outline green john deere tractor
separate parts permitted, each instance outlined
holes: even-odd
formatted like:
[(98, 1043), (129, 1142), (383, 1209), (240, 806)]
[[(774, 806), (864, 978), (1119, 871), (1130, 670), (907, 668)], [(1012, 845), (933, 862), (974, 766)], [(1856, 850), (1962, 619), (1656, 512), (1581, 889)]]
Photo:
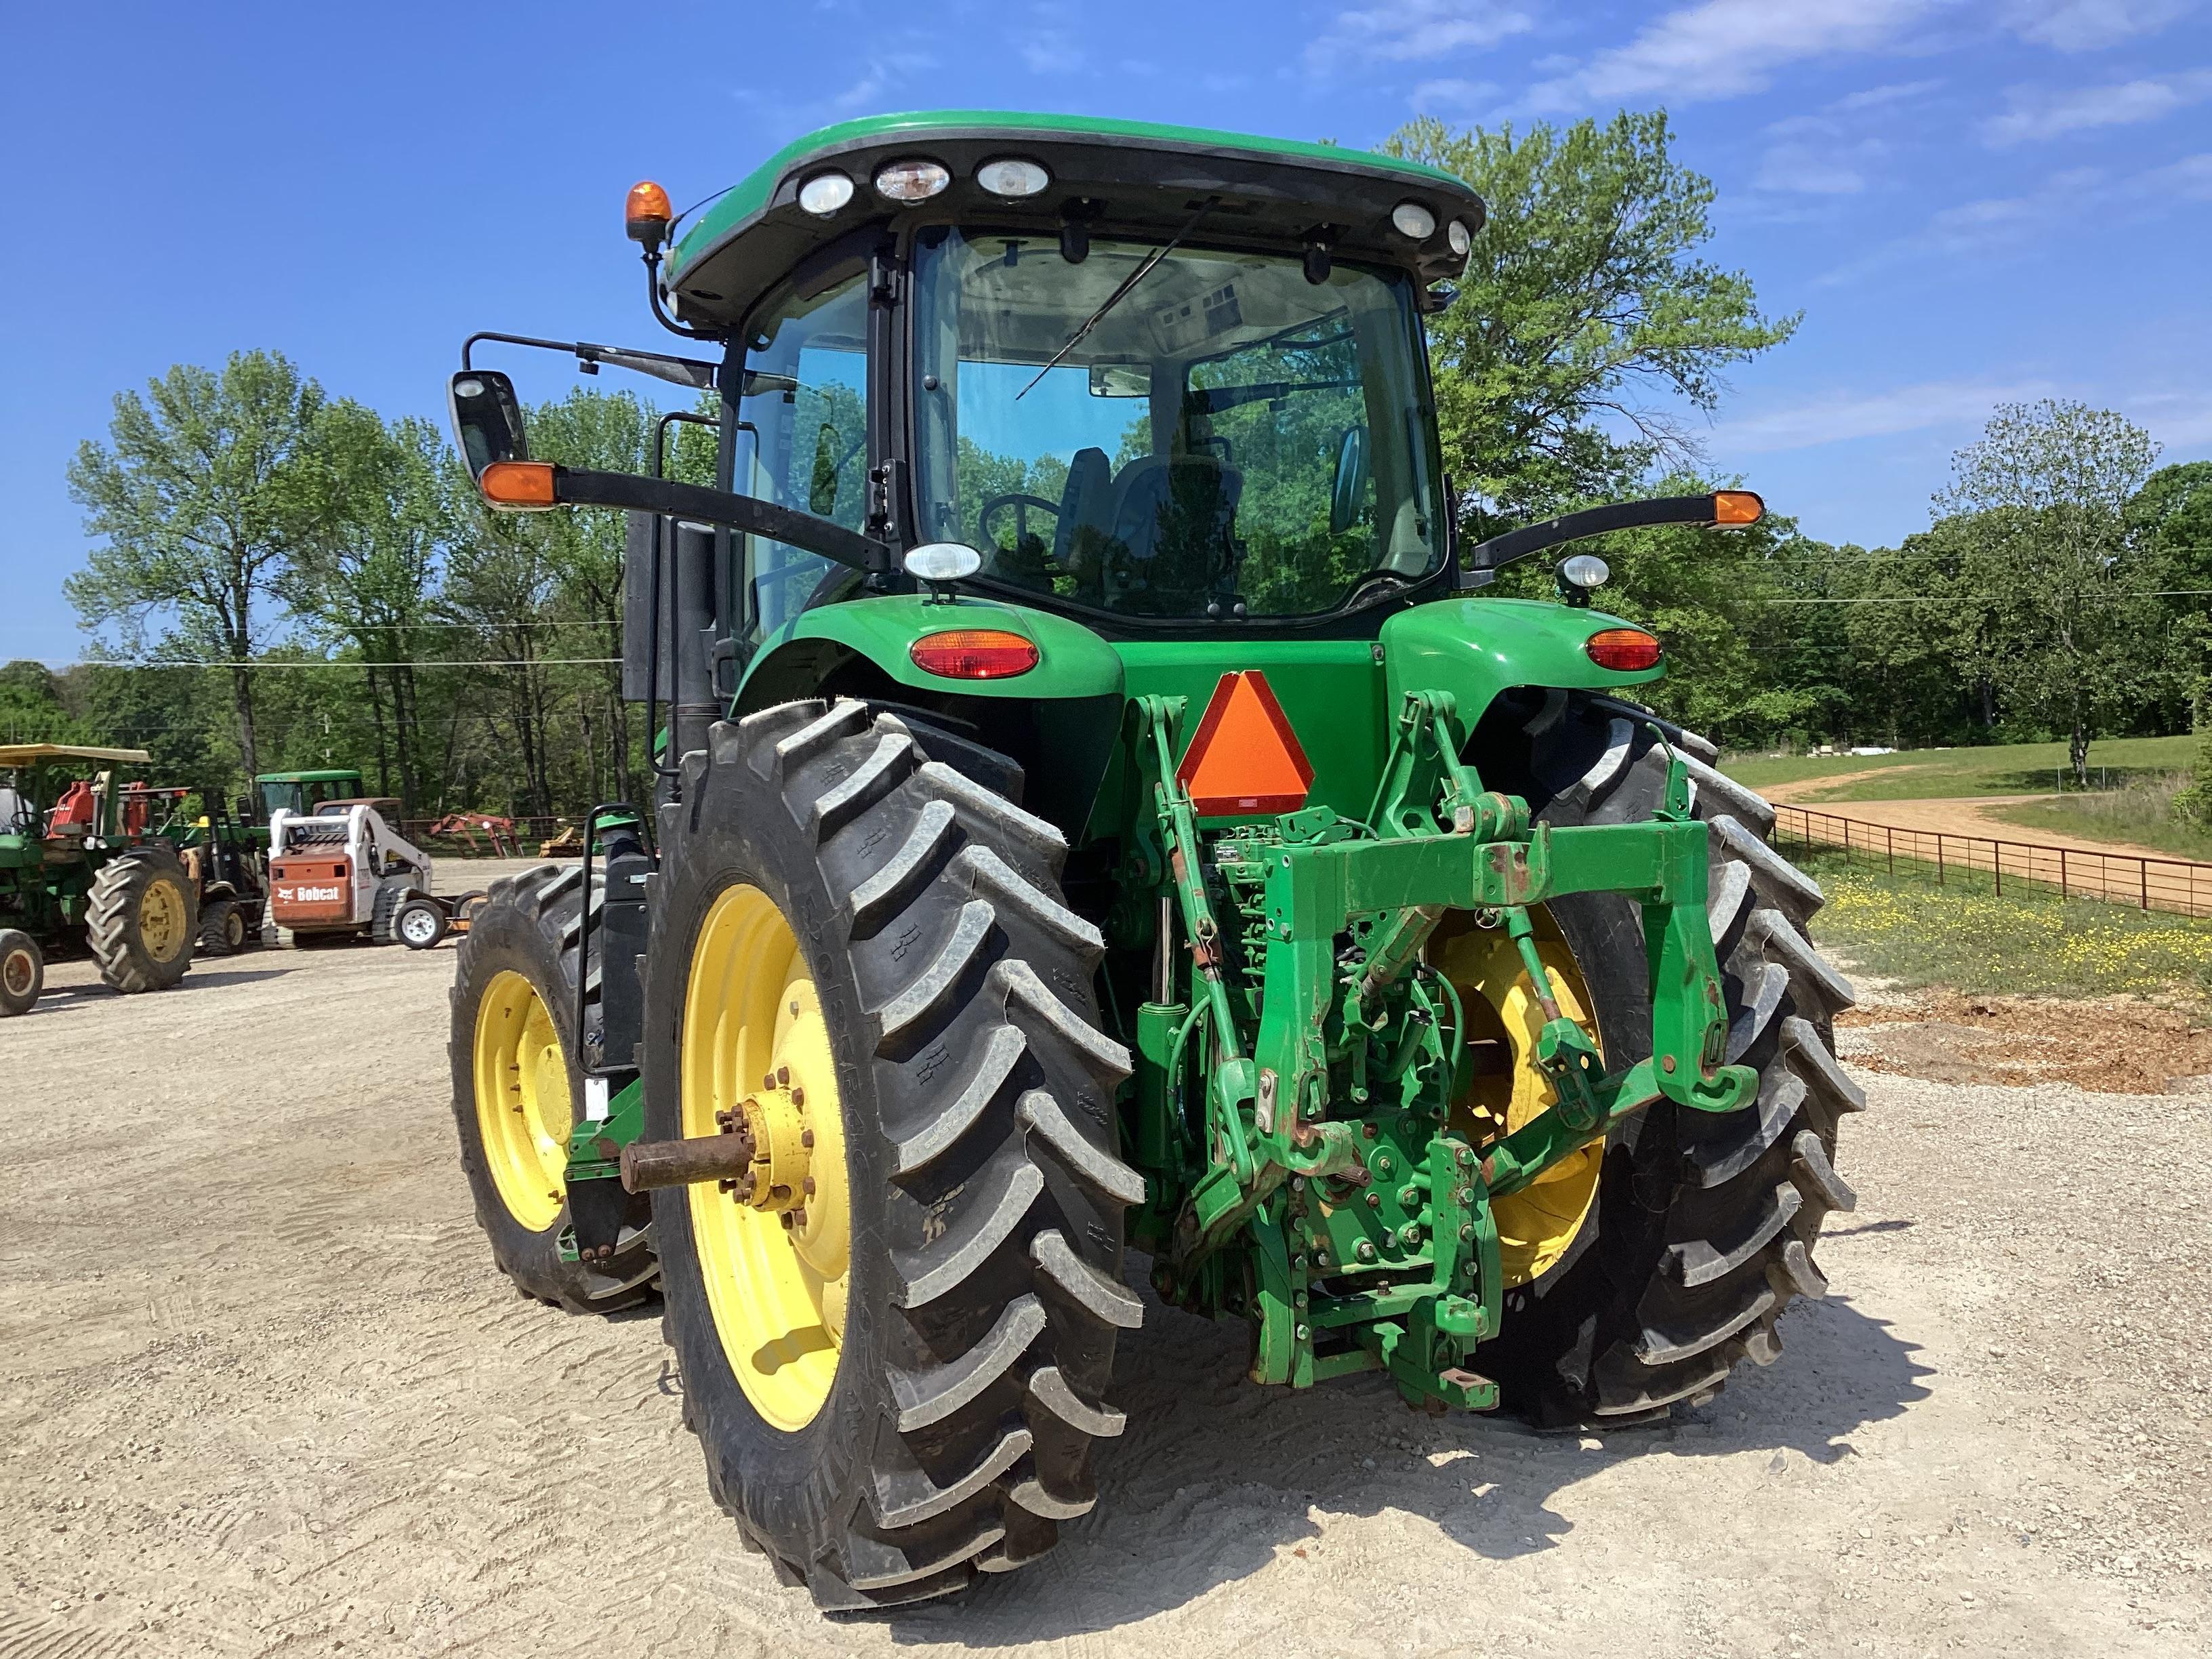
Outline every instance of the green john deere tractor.
[[(1564, 559), (1557, 604), (1483, 596), (1501, 563), (1631, 524), (1728, 525), (1757, 517), (1743, 492), (1638, 501), (1460, 541), (1439, 449), (1421, 319), (1449, 299), (1484, 205), (1460, 180), (1423, 166), (1338, 149), (1125, 123), (973, 112), (836, 125), (790, 146), (673, 235), (666, 198), (648, 184), (630, 198), (652, 306), (684, 355), (479, 334), (450, 391), (458, 435), (481, 492), (503, 511), (597, 506), (629, 512), (626, 694), (663, 734), (656, 800), (595, 808), (582, 861), (495, 887), (459, 953), (451, 1059), (464, 1163), (497, 1262), (525, 1291), (580, 1312), (624, 1307), (659, 1286), (710, 1484), (748, 1538), (826, 1607), (862, 1608), (955, 1591), (1035, 1559), (1096, 1501), (1097, 1462), (1127, 1420), (1111, 1402), (1118, 1334), (1147, 1304), (1124, 1277), (1126, 1246), (1160, 1297), (1250, 1324), (1252, 1380), (1299, 1388), (1375, 1370), (1416, 1409), (1504, 1407), (1549, 1424), (1638, 1420), (1778, 1356), (1777, 1316), (1826, 1287), (1812, 1255), (1824, 1215), (1853, 1201), (1831, 1164), (1838, 1119), (1863, 1103), (1832, 1054), (1831, 1016), (1850, 999), (1805, 933), (1821, 890), (1769, 844), (1771, 810), (1716, 770), (1710, 745), (1634, 700), (1664, 670), (1651, 635), (1589, 607), (1601, 562)], [(543, 346), (712, 392), (711, 413), (663, 421), (647, 477), (571, 469), (533, 458), (506, 376), (477, 365), (488, 343)], [(711, 428), (712, 485), (661, 477), (668, 426)]]
[(102, 981), (120, 993), (172, 988), (189, 969), (199, 917), (198, 887), (161, 814), (175, 793), (126, 786), (127, 769), (150, 762), (146, 751), (46, 744), (0, 744), (0, 1017), (27, 1012), (43, 990), (46, 955), (82, 943), (98, 963)]

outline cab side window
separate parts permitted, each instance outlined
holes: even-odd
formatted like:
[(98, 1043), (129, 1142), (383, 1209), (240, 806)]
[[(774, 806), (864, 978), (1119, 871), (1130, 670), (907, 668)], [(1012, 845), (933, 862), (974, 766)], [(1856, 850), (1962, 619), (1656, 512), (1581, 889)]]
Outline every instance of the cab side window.
[[(865, 515), (867, 465), (866, 409), (867, 308), (864, 276), (858, 276), (811, 297), (791, 297), (754, 320), (739, 398), (733, 488), (740, 492), (860, 531)], [(762, 536), (747, 536), (744, 556), (750, 638), (757, 642), (797, 616), (833, 563), (823, 556)]]

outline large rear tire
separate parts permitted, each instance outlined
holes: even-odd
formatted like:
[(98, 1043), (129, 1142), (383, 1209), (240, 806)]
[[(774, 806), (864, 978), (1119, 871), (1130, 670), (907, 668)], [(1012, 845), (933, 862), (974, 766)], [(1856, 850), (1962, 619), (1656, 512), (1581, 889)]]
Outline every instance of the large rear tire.
[[(1694, 786), (1693, 811), (1711, 829), (1709, 912), (1728, 996), (1727, 1060), (1759, 1072), (1756, 1104), (1722, 1115), (1661, 1103), (1619, 1124), (1606, 1142), (1595, 1203), (1556, 1267), (1506, 1293), (1503, 1330), (1475, 1362), (1501, 1383), (1507, 1402), (1545, 1425), (1637, 1417), (1711, 1396), (1740, 1359), (1769, 1364), (1781, 1353), (1776, 1321), (1790, 1300), (1826, 1291), (1813, 1255), (1824, 1217), (1856, 1201), (1832, 1166), (1838, 1119), (1865, 1103), (1835, 1059), (1831, 1019), (1853, 1000), (1849, 984), (1813, 950), (1804, 929), (1824, 899), (1819, 886), (1768, 845), (1773, 809), (1714, 769), (1712, 745), (1639, 710), (1601, 698), (1576, 698), (1532, 736), (1538, 760), (1523, 782), (1542, 822), (1559, 825), (1643, 821), (1661, 805), (1668, 765), (1654, 726), (1685, 758)], [(1650, 1053), (1650, 1000), (1638, 909), (1619, 896), (1584, 894), (1548, 907), (1591, 990), (1609, 1066)]]
[(786, 704), (713, 729), (708, 750), (685, 757), (682, 804), (662, 809), (663, 860), (648, 956), (644, 1069), (648, 1139), (715, 1133), (718, 1114), (795, 1108), (803, 1080), (815, 1196), (781, 1237), (744, 1182), (656, 1193), (666, 1318), (714, 1494), (788, 1582), (805, 1582), (823, 1607), (861, 1609), (944, 1595), (1037, 1557), (1096, 1499), (1091, 1448), (1124, 1424), (1105, 1404), (1116, 1333), (1138, 1324), (1143, 1304), (1120, 1279), (1124, 1211), (1144, 1187), (1114, 1152), (1113, 1100), (1129, 1056), (1098, 1030), (1093, 981), (1103, 939), (1060, 900), (1060, 833), (968, 774), (1019, 777), (1012, 764), (846, 702)]
[(198, 921), (197, 893), (181, 860), (164, 848), (149, 846), (127, 851), (104, 866), (94, 878), (88, 898), (87, 939), (105, 983), (118, 993), (132, 994), (172, 988), (183, 978), (191, 962)]
[(577, 1313), (607, 1313), (648, 1300), (656, 1269), (644, 1205), (639, 1201), (606, 1261), (567, 1261), (561, 1256), (561, 1236), (571, 1224), (565, 1184), (567, 1142), (584, 1091), (574, 1029), (581, 866), (547, 866), (495, 883), (458, 951), (449, 1049), (461, 1160), (495, 1263), (525, 1293)]

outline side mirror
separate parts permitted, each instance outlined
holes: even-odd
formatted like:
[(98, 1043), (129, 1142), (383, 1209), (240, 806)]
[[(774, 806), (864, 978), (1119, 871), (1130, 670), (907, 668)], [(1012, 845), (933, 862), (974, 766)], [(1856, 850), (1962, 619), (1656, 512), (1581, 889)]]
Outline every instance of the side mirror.
[(449, 382), (449, 406), (457, 444), (473, 478), (480, 478), (487, 466), (498, 462), (529, 459), (523, 416), (511, 379), (503, 373), (471, 369), (456, 374)]
[(1364, 426), (1347, 427), (1341, 437), (1331, 488), (1330, 526), (1333, 534), (1344, 534), (1358, 520), (1369, 480), (1368, 434)]

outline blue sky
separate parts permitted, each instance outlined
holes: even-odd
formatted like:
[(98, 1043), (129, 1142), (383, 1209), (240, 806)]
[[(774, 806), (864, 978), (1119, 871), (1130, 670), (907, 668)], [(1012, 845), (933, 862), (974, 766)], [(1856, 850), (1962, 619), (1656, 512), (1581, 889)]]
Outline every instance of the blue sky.
[[(9, 71), (0, 116), (0, 304), (9, 320), (0, 390), (0, 656), (73, 660), (85, 644), (59, 587), (88, 547), (63, 475), (77, 443), (104, 433), (112, 397), (183, 359), (213, 364), (237, 347), (282, 349), (332, 391), (393, 413), (435, 414), (460, 336), (477, 326), (650, 343), (639, 267), (618, 224), (627, 185), (651, 175), (683, 205), (732, 181), (798, 131), (858, 113), (939, 106), (1030, 108), (1181, 121), (1370, 146), (1416, 112), (1484, 125), (1667, 106), (1683, 158), (1718, 184), (1717, 262), (1750, 272), (1768, 309), (1806, 313), (1796, 339), (1735, 376), (1717, 422), (1695, 424), (1708, 453), (1822, 538), (1886, 544), (1923, 526), (1949, 457), (2000, 398), (2065, 394), (2118, 409), (2150, 429), (2174, 460), (2212, 453), (2212, 0), (1711, 0), (1671, 7), (1506, 0), (1237, 0), (1054, 3), (455, 6), (68, 5), (17, 0), (6, 9)], [(556, 395), (568, 382), (554, 360), (524, 365), (526, 396)]]

